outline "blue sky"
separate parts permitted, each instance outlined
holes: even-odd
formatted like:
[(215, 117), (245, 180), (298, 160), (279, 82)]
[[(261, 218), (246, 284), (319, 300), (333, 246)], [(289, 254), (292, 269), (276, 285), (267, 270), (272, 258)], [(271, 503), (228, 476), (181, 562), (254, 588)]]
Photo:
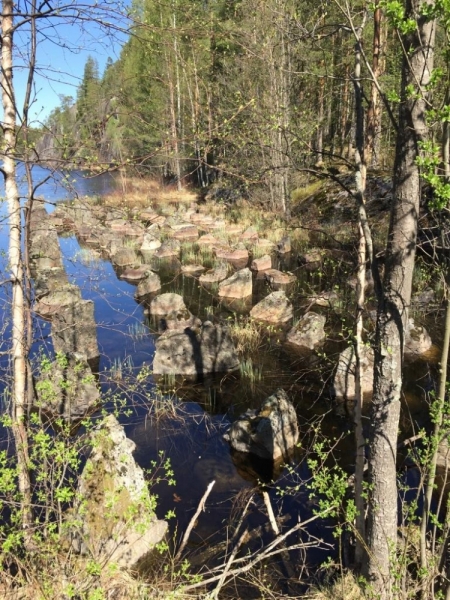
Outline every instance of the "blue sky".
[[(44, 122), (52, 110), (60, 104), (59, 95), (76, 96), (76, 91), (82, 77), (87, 57), (91, 55), (98, 61), (100, 74), (102, 75), (108, 56), (115, 61), (119, 56), (121, 47), (127, 38), (125, 32), (117, 31), (117, 27), (126, 27), (125, 20), (121, 21), (118, 13), (114, 9), (118, 3), (114, 2), (103, 2), (104, 7), (112, 12), (97, 13), (103, 23), (106, 19), (114, 26), (110, 30), (102, 24), (93, 22), (86, 11), (85, 18), (47, 19), (38, 21), (37, 65), (32, 97), (33, 101), (30, 111), (30, 116), (35, 125)], [(14, 79), (17, 103), (20, 111), (23, 103), (28, 73), (29, 30), (18, 30), (14, 40), (16, 49)], [(102, 4), (89, 2), (83, 6), (95, 4)]]

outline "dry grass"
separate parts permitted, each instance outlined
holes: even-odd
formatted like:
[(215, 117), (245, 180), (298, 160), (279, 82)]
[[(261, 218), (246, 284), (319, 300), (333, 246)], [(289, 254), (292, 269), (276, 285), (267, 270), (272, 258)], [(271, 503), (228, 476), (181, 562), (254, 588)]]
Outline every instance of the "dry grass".
[(310, 590), (306, 597), (310, 600), (364, 600), (365, 596), (361, 588), (356, 581), (354, 576), (350, 573), (345, 573), (337, 579), (331, 583), (326, 583)]
[(5, 600), (59, 600), (69, 598), (88, 600), (163, 600), (169, 598), (176, 600), (186, 600), (198, 598), (198, 593), (189, 593), (184, 591), (184, 584), (192, 579), (179, 564), (172, 563), (170, 558), (159, 559), (155, 556), (155, 567), (141, 576), (133, 576), (124, 570), (103, 567), (98, 574), (89, 573), (89, 561), (79, 558), (74, 559), (67, 556), (59, 565), (55, 555), (55, 562), (41, 565), (41, 571), (34, 564), (28, 568), (21, 564), (23, 570), (20, 575), (12, 576), (4, 570), (0, 575), (0, 599)]
[(236, 349), (239, 354), (256, 352), (262, 345), (264, 341), (264, 338), (262, 330), (256, 322), (252, 321), (235, 320), (235, 321), (229, 324), (228, 327), (230, 335), (235, 345)]
[(154, 180), (142, 179), (137, 177), (119, 176), (118, 181), (120, 184), (115, 191), (103, 196), (105, 204), (109, 206), (135, 206), (146, 207), (150, 205), (179, 204), (187, 205), (198, 200), (197, 194), (188, 188), (178, 191), (175, 186), (163, 186), (158, 182)]

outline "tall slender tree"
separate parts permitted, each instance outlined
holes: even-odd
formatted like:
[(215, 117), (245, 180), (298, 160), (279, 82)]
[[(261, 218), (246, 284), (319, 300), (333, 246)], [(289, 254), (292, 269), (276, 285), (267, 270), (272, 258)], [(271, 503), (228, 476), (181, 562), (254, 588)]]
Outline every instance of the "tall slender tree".
[(368, 553), (366, 576), (380, 599), (395, 597), (393, 568), (396, 554), (398, 517), (397, 510), (397, 477), (396, 464), (404, 343), (409, 311), (417, 235), (417, 226), (421, 193), (420, 172), (418, 164), (422, 143), (427, 140), (428, 130), (426, 115), (428, 87), (433, 67), (435, 30), (435, 20), (424, 15), (423, 5), (433, 5), (434, 1), (408, 0), (397, 23), (403, 48), (402, 81), (393, 183), (394, 190), (387, 247), (383, 291), (378, 307), (375, 352), (375, 372), (369, 447), (369, 514), (367, 536)]

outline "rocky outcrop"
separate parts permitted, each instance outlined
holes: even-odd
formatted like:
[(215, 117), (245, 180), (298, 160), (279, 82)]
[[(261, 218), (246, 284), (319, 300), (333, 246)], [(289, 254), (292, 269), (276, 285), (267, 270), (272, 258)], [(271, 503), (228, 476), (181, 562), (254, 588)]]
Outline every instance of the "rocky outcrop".
[(286, 338), (286, 342), (293, 346), (303, 349), (312, 350), (319, 345), (325, 340), (326, 336), (324, 328), (326, 321), (326, 317), (322, 315), (313, 312), (309, 312), (301, 318), (299, 322), (289, 331)]
[(138, 264), (139, 260), (136, 252), (132, 248), (128, 248), (122, 247), (112, 254), (111, 259), (114, 264), (120, 267), (127, 266), (133, 266)]
[(52, 318), (52, 328), (51, 328), (54, 351), (60, 354), (73, 353), (78, 356), (82, 356), (89, 362), (95, 362), (99, 357), (99, 352), (96, 329), (96, 324), (94, 314), (94, 303), (90, 300), (80, 300), (55, 313)]
[(239, 367), (239, 361), (234, 344), (225, 327), (207, 321), (198, 329), (186, 328), (182, 331), (178, 330), (165, 332), (157, 341), (153, 364), (153, 374), (158, 375), (181, 375), (196, 378), (209, 374), (232, 371)]
[(278, 389), (275, 393), (266, 399), (259, 410), (249, 410), (238, 418), (232, 425), (229, 431), (225, 436), (234, 450), (241, 452), (251, 453), (265, 459), (277, 460), (282, 457), (287, 457), (290, 449), (294, 447), (298, 440), (299, 435), (296, 412), (286, 393), (283, 389)]
[(270, 323), (277, 323), (281, 324), (286, 323), (293, 318), (293, 308), (291, 303), (287, 297), (284, 291), (277, 291), (270, 294), (251, 309), (250, 315), (253, 319)]
[(120, 276), (120, 279), (124, 279), (130, 282), (134, 282), (139, 281), (147, 277), (151, 270), (151, 266), (147, 264), (142, 264), (137, 267), (130, 267), (126, 268)]
[(285, 290), (291, 286), (296, 280), (296, 276), (291, 273), (282, 272), (276, 269), (269, 269), (264, 272), (265, 281), (267, 281), (271, 289), (275, 291), (281, 290)]
[(161, 259), (163, 258), (178, 257), (180, 253), (181, 246), (179, 241), (175, 239), (170, 239), (163, 242), (161, 246), (155, 251), (154, 256)]
[(283, 236), (281, 240), (277, 243), (277, 249), (280, 254), (283, 254), (291, 252), (291, 241), (289, 236)]
[(225, 261), (231, 264), (234, 268), (239, 269), (243, 269), (248, 263), (249, 257), (248, 250), (240, 243), (237, 248), (233, 249), (229, 247), (219, 247), (215, 249), (215, 254), (217, 258)]
[(319, 269), (322, 265), (322, 254), (320, 250), (312, 250), (304, 254), (299, 257), (299, 262), (309, 271), (313, 271)]
[(252, 283), (252, 272), (247, 268), (238, 271), (228, 278), (219, 283), (219, 297), (226, 298), (242, 299), (247, 298), (252, 295), (253, 286)]
[(112, 414), (104, 419), (100, 428), (93, 432), (91, 442), (92, 450), (81, 475), (76, 496), (77, 500), (70, 529), (74, 551), (87, 556), (97, 563), (123, 569), (135, 569), (140, 561), (146, 558), (165, 537), (167, 530), (167, 522), (156, 518), (154, 511), (154, 502), (151, 497), (142, 470), (136, 463), (132, 454), (136, 444), (125, 437), (124, 429)]
[(172, 234), (174, 239), (176, 239), (182, 242), (193, 242), (198, 239), (199, 235), (197, 227), (191, 225), (187, 225), (189, 226), (184, 226), (178, 229)]
[(51, 319), (56, 313), (69, 307), (81, 301), (81, 292), (79, 287), (75, 285), (67, 283), (62, 287), (55, 289), (53, 289), (39, 299), (34, 306), (35, 313), (44, 318)]
[(43, 270), (47, 270), (59, 268), (63, 266), (57, 231), (52, 223), (49, 219), (43, 201), (35, 200), (33, 202), (30, 220), (29, 253), (31, 268), (38, 272)]

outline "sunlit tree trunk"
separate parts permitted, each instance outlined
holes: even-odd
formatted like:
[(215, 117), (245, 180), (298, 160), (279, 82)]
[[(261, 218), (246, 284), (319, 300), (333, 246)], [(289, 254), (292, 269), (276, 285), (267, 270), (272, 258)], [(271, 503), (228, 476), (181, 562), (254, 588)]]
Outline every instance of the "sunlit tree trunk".
[(396, 463), (404, 341), (409, 309), (415, 255), (420, 194), (420, 177), (417, 161), (420, 151), (420, 142), (426, 139), (428, 131), (426, 120), (426, 87), (430, 80), (433, 62), (435, 23), (420, 16), (421, 0), (407, 0), (405, 17), (417, 21), (417, 27), (401, 36), (404, 49), (402, 72), (402, 86), (394, 172), (394, 188), (387, 248), (383, 292), (378, 305), (375, 357), (374, 391), (370, 423), (371, 427), (369, 450), (369, 477), (370, 489), (367, 539), (368, 549), (367, 570), (366, 575), (373, 588), (375, 595), (382, 600), (394, 597), (392, 561), (396, 554), (397, 536), (397, 494)]
[[(379, 155), (381, 143), (381, 123), (382, 105), (378, 87), (375, 80), (371, 82), (370, 99), (367, 114), (367, 120), (366, 133), (367, 131), (366, 158), (367, 164), (376, 167), (379, 165)], [(372, 65), (373, 77), (378, 81), (384, 70), (384, 61), (382, 55), (383, 41), (383, 24), (382, 20), (383, 14), (378, 0), (376, 4), (376, 8), (374, 12), (374, 24)]]
[(24, 299), (24, 276), (22, 258), (22, 236), (21, 207), (16, 175), (16, 152), (17, 148), (16, 129), (16, 110), (15, 93), (13, 85), (13, 15), (14, 3), (10, 0), (2, 0), (1, 35), (1, 80), (3, 112), (3, 141), (2, 145), (3, 163), (2, 173), (4, 178), (9, 220), (9, 265), (11, 273), (12, 297), (11, 309), (12, 313), (12, 383), (11, 388), (13, 432), (16, 446), (18, 473), (18, 481), (22, 504), (22, 524), (25, 544), (29, 545), (31, 537), (31, 528), (32, 520), (30, 483), (28, 467), (28, 440), (25, 420), (27, 411), (27, 372), (25, 304)]
[(356, 298), (357, 302), (356, 311), (355, 346), (356, 365), (355, 382), (355, 402), (354, 413), (356, 453), (355, 470), (355, 504), (357, 512), (356, 519), (356, 538), (355, 563), (357, 571), (361, 569), (365, 556), (365, 512), (363, 486), (365, 455), (365, 441), (362, 418), (363, 394), (361, 382), (363, 375), (361, 364), (361, 359), (363, 344), (363, 314), (365, 298), (366, 268), (366, 243), (364, 227), (364, 220), (366, 220), (365, 207), (366, 173), (365, 150), (363, 93), (361, 81), (361, 41), (366, 18), (365, 14), (363, 21), (356, 31), (354, 80), (355, 96), (355, 171), (356, 195), (359, 209), (358, 230), (359, 235)]

